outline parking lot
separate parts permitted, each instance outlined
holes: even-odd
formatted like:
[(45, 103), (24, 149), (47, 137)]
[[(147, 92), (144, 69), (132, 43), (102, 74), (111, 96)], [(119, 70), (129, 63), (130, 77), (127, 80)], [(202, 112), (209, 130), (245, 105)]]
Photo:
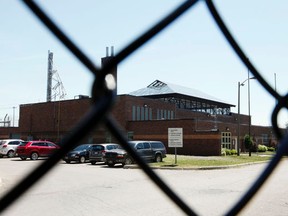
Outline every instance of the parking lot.
[[(50, 215), (152, 215), (183, 215), (182, 211), (177, 208), (145, 175), (140, 169), (124, 169), (118, 165), (111, 169), (103, 164), (90, 165), (90, 163), (78, 164), (73, 163), (67, 164), (62, 160), (48, 175), (2, 214), (6, 216), (19, 215), (41, 216)], [(200, 215), (222, 215), (241, 195), (263, 168), (266, 164), (259, 164), (236, 168), (213, 170), (154, 170), (192, 207)], [(287, 215), (288, 205), (287, 194), (288, 190), (286, 186), (288, 178), (287, 169), (288, 161), (284, 160), (265, 187), (241, 215), (260, 215)], [(0, 188), (0, 197), (20, 179), (43, 160), (31, 161), (32, 160), (22, 161), (17, 158), (1, 158), (0, 163), (0, 178), (2, 178), (2, 184)]]

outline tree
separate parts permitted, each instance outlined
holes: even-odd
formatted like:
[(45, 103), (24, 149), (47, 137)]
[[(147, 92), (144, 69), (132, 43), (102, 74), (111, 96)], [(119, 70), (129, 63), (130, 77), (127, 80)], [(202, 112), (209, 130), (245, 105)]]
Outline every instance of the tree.
[(249, 156), (251, 156), (251, 152), (253, 144), (253, 142), (252, 137), (247, 134), (244, 136), (244, 140), (245, 148), (248, 149), (249, 149)]

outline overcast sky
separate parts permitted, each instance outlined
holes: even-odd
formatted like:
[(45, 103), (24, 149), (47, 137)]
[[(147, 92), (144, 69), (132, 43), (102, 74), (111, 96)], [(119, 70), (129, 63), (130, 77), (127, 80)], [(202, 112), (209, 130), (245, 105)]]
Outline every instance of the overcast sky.
[[(204, 2), (201, 1), (165, 30), (118, 66), (118, 94), (126, 94), (147, 86), (156, 79), (195, 89), (235, 105), (231, 112), (238, 113), (238, 82), (242, 82), (248, 78), (248, 70), (240, 61), (225, 40), (208, 11)], [(0, 0), (0, 43), (1, 47), (0, 58), (1, 83), (0, 88), (0, 122), (7, 113), (10, 119), (14, 118), (18, 120), (19, 104), (46, 102), (48, 49), (54, 54), (54, 62), (53, 67), (60, 76), (67, 94), (65, 99), (72, 99), (77, 95), (90, 95), (91, 85), (94, 78), (41, 23), (29, 11), (20, 1), (12, 0)], [(101, 57), (106, 56), (106, 47), (114, 46), (114, 50), (116, 54), (134, 39), (183, 1), (171, 0), (160, 1), (150, 0), (141, 1), (129, 0), (96, 0), (71, 1), (65, 0), (37, 1), (71, 38), (96, 64), (100, 66)], [(273, 87), (281, 94), (287, 94), (287, 49), (288, 31), (287, 27), (288, 13), (288, 1), (280, 0), (273, 2), (266, 0), (219, 0), (214, 2), (231, 31), (251, 61)], [(258, 84), (257, 80), (250, 80), (250, 112), (252, 116), (252, 124), (259, 125), (271, 125), (270, 120), (271, 113), (276, 101)], [(248, 114), (248, 90), (247, 83), (241, 89), (241, 113)], [(287, 120), (287, 112), (283, 111), (279, 119), (280, 125), (284, 127)]]

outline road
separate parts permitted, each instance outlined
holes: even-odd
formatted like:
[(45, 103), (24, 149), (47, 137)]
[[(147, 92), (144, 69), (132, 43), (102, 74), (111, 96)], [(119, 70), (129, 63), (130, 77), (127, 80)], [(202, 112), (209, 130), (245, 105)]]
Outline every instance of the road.
[[(120, 167), (109, 168), (101, 164), (92, 166), (88, 163), (82, 164), (66, 164), (60, 161), (55, 168), (42, 180), (5, 211), (1, 215), (6, 216), (24, 215), (35, 216), (67, 215), (72, 216), (111, 215), (135, 215), (139, 216), (154, 215), (184, 215), (147, 177), (140, 169), (124, 169)], [(240, 197), (267, 164), (258, 164), (235, 168), (214, 170), (155, 170), (190, 206), (200, 215), (223, 215)], [(287, 215), (288, 209), (288, 189), (287, 185), (288, 179), (288, 161), (284, 160), (266, 184), (249, 205), (240, 215), (258, 215), (266, 216), (271, 215), (282, 216)], [(2, 184), (0, 191), (0, 197), (13, 186), (23, 176), (44, 160), (32, 161), (21, 161), (16, 158), (12, 159), (2, 158), (0, 162), (0, 178), (2, 178)]]

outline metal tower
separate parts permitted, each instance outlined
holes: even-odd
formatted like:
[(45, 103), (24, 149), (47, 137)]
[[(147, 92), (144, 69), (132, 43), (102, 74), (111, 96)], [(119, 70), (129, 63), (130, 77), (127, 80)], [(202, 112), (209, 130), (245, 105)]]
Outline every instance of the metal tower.
[(53, 53), (48, 50), (48, 68), (47, 85), (47, 102), (49, 102), (53, 99), (51, 97), (52, 91), (52, 84), (53, 68)]
[(53, 70), (53, 53), (49, 51), (48, 52), (48, 67), (47, 86), (47, 102), (51, 102), (53, 99), (54, 101), (58, 98), (56, 97), (59, 96), (59, 100), (64, 99), (65, 99), (66, 93), (64, 86), (57, 71), (58, 70)]

